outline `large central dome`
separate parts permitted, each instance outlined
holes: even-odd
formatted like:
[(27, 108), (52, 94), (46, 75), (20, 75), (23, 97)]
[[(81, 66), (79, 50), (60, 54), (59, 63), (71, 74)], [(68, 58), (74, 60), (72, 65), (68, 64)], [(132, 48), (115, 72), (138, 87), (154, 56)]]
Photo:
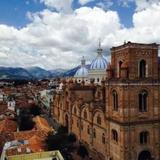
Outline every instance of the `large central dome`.
[(90, 67), (91, 70), (105, 70), (107, 66), (107, 60), (103, 57), (102, 53), (102, 49), (101, 48), (97, 49), (97, 51), (98, 55), (97, 55), (96, 59), (93, 60)]

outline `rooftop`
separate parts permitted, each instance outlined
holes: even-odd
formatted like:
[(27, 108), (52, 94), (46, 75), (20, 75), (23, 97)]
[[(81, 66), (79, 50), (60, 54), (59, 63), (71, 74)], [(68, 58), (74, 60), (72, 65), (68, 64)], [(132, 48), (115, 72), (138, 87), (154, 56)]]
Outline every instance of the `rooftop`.
[(54, 160), (52, 159), (59, 160), (64, 160), (61, 154), (57, 149), (56, 151), (42, 152), (33, 153), (29, 154), (25, 154), (12, 156), (8, 156), (7, 159), (8, 160)]

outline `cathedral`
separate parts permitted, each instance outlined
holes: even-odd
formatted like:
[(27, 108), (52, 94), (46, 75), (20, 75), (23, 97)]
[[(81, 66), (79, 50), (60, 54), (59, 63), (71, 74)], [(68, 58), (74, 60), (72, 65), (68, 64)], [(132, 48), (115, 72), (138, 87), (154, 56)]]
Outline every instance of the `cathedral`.
[(63, 80), (61, 84), (62, 85), (60, 91), (55, 94), (53, 106), (52, 110), (54, 118), (60, 123), (68, 128), (68, 132), (72, 132), (75, 133), (78, 139), (100, 156), (104, 157), (105, 160), (160, 160), (160, 82), (160, 59), (158, 56), (158, 46), (156, 43), (146, 44), (127, 42), (120, 46), (114, 47), (111, 48), (111, 62), (107, 63), (106, 59), (103, 56), (101, 46), (97, 51), (97, 57), (91, 64), (89, 70), (85, 66), (85, 59), (82, 58), (81, 67), (76, 73), (74, 78), (69, 80)]

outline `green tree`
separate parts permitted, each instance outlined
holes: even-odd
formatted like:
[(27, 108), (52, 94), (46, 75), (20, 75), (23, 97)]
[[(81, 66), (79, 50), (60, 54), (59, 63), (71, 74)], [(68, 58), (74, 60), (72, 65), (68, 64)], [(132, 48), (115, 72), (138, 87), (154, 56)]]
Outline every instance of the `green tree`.
[(78, 149), (77, 154), (83, 159), (87, 156), (89, 155), (87, 148), (83, 145), (80, 145)]

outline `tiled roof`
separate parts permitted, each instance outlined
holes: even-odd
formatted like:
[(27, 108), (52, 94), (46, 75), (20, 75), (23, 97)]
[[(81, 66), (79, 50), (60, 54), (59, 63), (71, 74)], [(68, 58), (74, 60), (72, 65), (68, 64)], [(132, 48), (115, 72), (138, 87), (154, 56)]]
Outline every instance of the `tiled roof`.
[(5, 119), (5, 120), (0, 121), (0, 133), (3, 132), (15, 132), (17, 129), (17, 123), (14, 121), (9, 119)]
[(27, 144), (21, 144), (14, 147), (10, 148), (6, 150), (6, 155), (9, 156), (15, 155), (26, 154), (27, 152), (31, 152), (34, 153), (44, 151), (44, 145), (43, 141), (45, 140), (42, 140), (38, 135), (34, 135), (29, 139)]
[(47, 133), (53, 131), (53, 130), (49, 125), (46, 119), (43, 118), (39, 116), (37, 116), (33, 119), (36, 124), (35, 123), (37, 130), (41, 130), (46, 132)]
[(40, 137), (41, 139), (45, 139), (45, 135), (46, 136), (44, 132), (39, 130), (33, 130), (29, 131), (25, 131), (15, 132), (13, 134), (15, 140), (27, 140), (31, 138), (32, 136), (36, 135)]

